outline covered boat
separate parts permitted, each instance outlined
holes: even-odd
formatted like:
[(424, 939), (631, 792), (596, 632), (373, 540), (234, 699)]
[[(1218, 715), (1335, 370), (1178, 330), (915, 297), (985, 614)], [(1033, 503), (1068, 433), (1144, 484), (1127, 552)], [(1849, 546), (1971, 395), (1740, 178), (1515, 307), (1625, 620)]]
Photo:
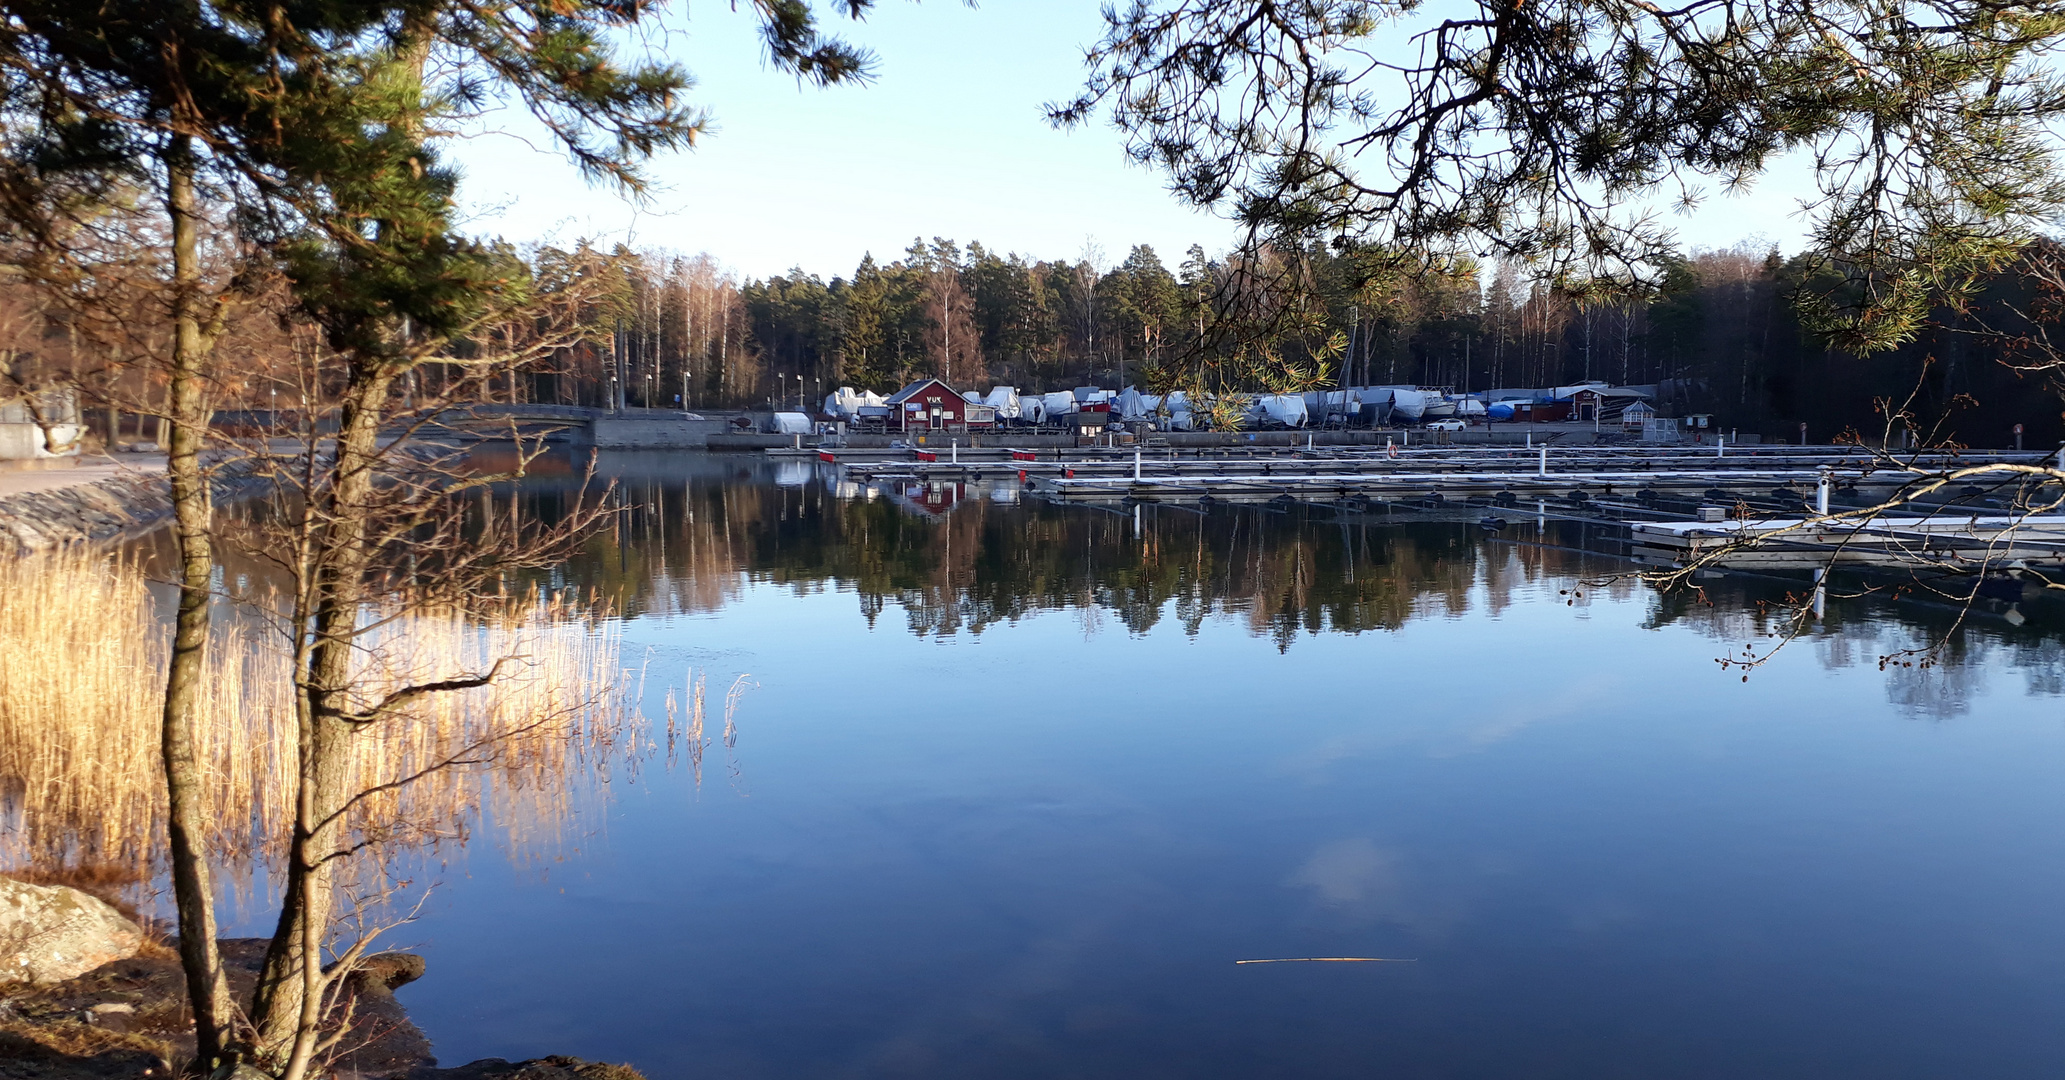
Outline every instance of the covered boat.
[(775, 434), (812, 434), (814, 429), (812, 422), (806, 414), (799, 412), (775, 412), (770, 416), (766, 431)]
[(1392, 413), (1394, 417), (1407, 421), (1418, 421), (1426, 416), (1430, 400), (1434, 396), (1415, 389), (1397, 388), (1392, 390)]
[(1015, 387), (1007, 386), (994, 386), (983, 402), (995, 410), (996, 418), (1000, 421), (1020, 420), (1022, 411), (1021, 400)]
[(1254, 401), (1249, 411), (1250, 423), (1271, 423), (1293, 428), (1304, 427), (1309, 416), (1304, 398), (1300, 395), (1260, 395)]

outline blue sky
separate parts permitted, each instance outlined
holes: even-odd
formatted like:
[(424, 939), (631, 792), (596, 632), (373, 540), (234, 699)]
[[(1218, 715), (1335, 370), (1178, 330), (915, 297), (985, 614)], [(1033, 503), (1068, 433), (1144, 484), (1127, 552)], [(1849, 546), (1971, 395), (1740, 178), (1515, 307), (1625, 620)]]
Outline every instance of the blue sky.
[[(895, 259), (915, 236), (942, 236), (1042, 258), (1074, 258), (1093, 239), (1113, 264), (1135, 243), (1150, 243), (1172, 267), (1192, 242), (1220, 251), (1235, 237), (1229, 224), (1179, 205), (1157, 176), (1124, 161), (1118, 134), (1105, 125), (1058, 133), (1041, 118), (1041, 103), (1068, 96), (1081, 82), (1081, 50), (1101, 29), (1098, 0), (986, 0), (976, 9), (951, 0), (884, 0), (861, 25), (830, 17), (826, 23), (879, 55), (879, 80), (865, 87), (812, 90), (766, 67), (751, 15), (722, 0), (703, 0), (668, 10), (665, 31), (647, 42), (690, 70), (699, 82), (693, 98), (713, 111), (717, 130), (694, 151), (659, 159), (651, 168), (658, 189), (642, 209), (578, 177), (519, 114), (498, 112), (450, 151), (463, 173), (462, 197), (475, 230), (517, 240), (631, 239), (636, 245), (709, 253), (751, 277), (800, 267), (827, 277), (848, 273), (864, 253)], [(1759, 234), (1795, 250), (1799, 228), (1788, 198), (1768, 192), (1713, 202), (1680, 225), (1689, 245), (1722, 246)]]

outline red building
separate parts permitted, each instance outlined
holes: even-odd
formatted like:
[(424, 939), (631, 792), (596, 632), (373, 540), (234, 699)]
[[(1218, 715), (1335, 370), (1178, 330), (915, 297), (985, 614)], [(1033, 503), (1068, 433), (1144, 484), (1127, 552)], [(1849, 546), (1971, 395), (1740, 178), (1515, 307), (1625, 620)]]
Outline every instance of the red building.
[(995, 410), (988, 406), (967, 402), (959, 393), (939, 379), (929, 378), (908, 385), (886, 399), (886, 405), (891, 409), (890, 426), (898, 431), (913, 432), (977, 429), (994, 426)]

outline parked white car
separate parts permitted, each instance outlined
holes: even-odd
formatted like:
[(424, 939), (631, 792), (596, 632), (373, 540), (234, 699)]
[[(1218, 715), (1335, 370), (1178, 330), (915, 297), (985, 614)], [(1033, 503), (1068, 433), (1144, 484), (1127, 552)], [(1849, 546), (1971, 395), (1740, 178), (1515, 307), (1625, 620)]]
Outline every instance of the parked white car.
[(1432, 431), (1461, 431), (1466, 429), (1467, 423), (1460, 419), (1444, 419), (1430, 422), (1425, 425), (1426, 429)]

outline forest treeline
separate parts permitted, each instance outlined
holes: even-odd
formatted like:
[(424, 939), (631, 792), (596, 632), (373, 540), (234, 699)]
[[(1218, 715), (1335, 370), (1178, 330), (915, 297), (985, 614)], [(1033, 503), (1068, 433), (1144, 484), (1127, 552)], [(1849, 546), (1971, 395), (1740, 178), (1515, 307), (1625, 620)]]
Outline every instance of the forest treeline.
[[(573, 309), (555, 314), (590, 328), (551, 357), (480, 391), (488, 400), (597, 406), (719, 409), (816, 402), (842, 384), (885, 392), (932, 374), (961, 389), (1174, 386), (1230, 351), (1255, 348), (1273, 363), (1218, 369), (1217, 389), (1259, 390), (1284, 372), (1305, 372), (1317, 385), (1409, 383), (1465, 391), (1555, 386), (1590, 380), (1658, 387), (1666, 412), (1713, 414), (1723, 426), (1791, 440), (1804, 422), (1816, 442), (1853, 432), (1876, 441), (1892, 412), (1904, 411), (1926, 435), (1976, 445), (2007, 445), (2018, 423), (2032, 448), (2065, 437), (2055, 371), (2017, 371), (2015, 343), (2049, 318), (2037, 277), (2017, 269), (2001, 272), (1970, 311), (1946, 311), (1902, 347), (1859, 358), (1834, 348), (1803, 326), (1791, 299), (1826, 261), (1753, 242), (1693, 253), (1665, 267), (1660, 286), (1640, 296), (1611, 291), (1596, 299), (1534, 276), (1518, 262), (1403, 265), (1315, 247), (1258, 272), (1193, 246), (1173, 268), (1145, 244), (1110, 266), (1094, 248), (1073, 259), (1038, 260), (936, 238), (914, 242), (893, 262), (864, 258), (851, 274), (827, 279), (802, 270), (747, 280), (710, 255), (572, 246), (501, 249), (541, 296), (565, 295)], [(11, 374), (94, 372), (107, 383), (87, 387), (92, 405), (148, 417), (156, 410), (149, 366), (105, 363), (111, 353), (147, 353), (164, 331), (145, 303), (93, 298), (122, 319), (84, 319), (48, 291), (0, 279), (0, 331)], [(292, 406), (297, 364), (321, 346), (320, 335), (286, 316), (284, 301), (241, 308), (218, 348), (239, 358), (220, 405), (258, 409)], [(1302, 310), (1304, 318), (1250, 319), (1230, 328), (1229, 307), (1256, 302), (1269, 311)], [(443, 369), (433, 362), (410, 377), (440, 385)], [(2053, 260), (2057, 249), (2040, 244), (2032, 260)], [(504, 327), (497, 338), (520, 338), (524, 327)]]
[[(1730, 427), (1790, 438), (1804, 422), (1817, 442), (1849, 432), (1880, 437), (1890, 408), (1932, 434), (1976, 445), (2002, 445), (2019, 422), (2032, 446), (2065, 436), (2056, 381), (2016, 370), (2017, 344), (2030, 330), (2023, 317), (2047, 306), (2031, 276), (2016, 268), (1999, 274), (1973, 311), (1945, 311), (1913, 341), (1864, 358), (1842, 352), (1803, 326), (1792, 296), (1825, 270), (1827, 260), (1749, 240), (1728, 249), (1697, 251), (1668, 265), (1653, 291), (1588, 300), (1511, 262), (1405, 266), (1315, 248), (1298, 254), (1298, 272), (1254, 275), (1260, 289), (1296, 290), (1313, 311), (1311, 323), (1260, 325), (1260, 347), (1305, 360), (1325, 385), (1408, 383), (1466, 391), (1562, 385), (1588, 380), (1661, 387), (1665, 406), (1679, 413), (1710, 412)], [(707, 257), (636, 256), (639, 315), (626, 348), (639, 358), (663, 405), (684, 372), (695, 404), (744, 405), (797, 394), (816, 400), (839, 384), (886, 391), (920, 376), (936, 375), (961, 389), (1168, 385), (1196, 369), (1200, 355), (1232, 348), (1219, 332), (1233, 268), (1194, 245), (1173, 268), (1146, 244), (1107, 267), (1093, 250), (1074, 260), (1038, 260), (938, 238), (915, 242), (894, 262), (864, 258), (851, 275), (826, 279), (803, 270), (740, 282)], [(2051, 260), (2056, 250), (2040, 244), (2035, 259)]]

